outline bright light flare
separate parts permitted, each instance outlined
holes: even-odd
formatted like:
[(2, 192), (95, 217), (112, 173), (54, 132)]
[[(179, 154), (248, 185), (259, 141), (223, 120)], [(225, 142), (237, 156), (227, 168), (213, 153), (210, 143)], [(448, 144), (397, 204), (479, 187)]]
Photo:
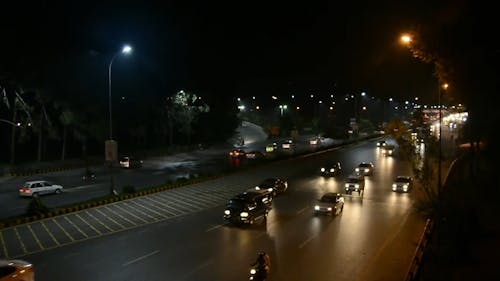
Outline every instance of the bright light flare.
[(124, 54), (128, 54), (132, 52), (132, 47), (129, 45), (125, 45), (122, 49), (122, 53)]

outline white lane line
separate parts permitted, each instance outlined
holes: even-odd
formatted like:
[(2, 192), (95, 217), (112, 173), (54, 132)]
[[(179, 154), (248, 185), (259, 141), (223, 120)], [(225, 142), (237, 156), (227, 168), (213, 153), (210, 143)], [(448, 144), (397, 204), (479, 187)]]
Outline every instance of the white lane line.
[(150, 253), (137, 258), (133, 260), (127, 262), (123, 264), (122, 263), (122, 267), (125, 267), (134, 263), (138, 262), (147, 258), (154, 255), (159, 253), (161, 251), (157, 250)]
[(184, 280), (188, 278), (190, 276), (206, 267), (210, 265), (213, 262), (210, 260), (207, 261), (201, 264), (195, 268), (191, 271), (185, 274), (180, 280)]
[(307, 207), (309, 206), (305, 207), (297, 211), (296, 214), (298, 215), (302, 213), (310, 207)]
[(223, 226), (222, 224), (218, 224), (220, 225), (216, 225), (207, 229), (205, 232), (209, 232), (213, 230), (217, 229)]
[(66, 188), (65, 187), (64, 192), (74, 192), (78, 190), (94, 187), (97, 187), (105, 185), (101, 183), (95, 183), (97, 184), (93, 184), (87, 185), (79, 186), (71, 188)]
[(308, 243), (313, 240), (316, 236), (312, 236), (310, 237), (303, 242), (298, 246), (298, 248), (302, 248)]

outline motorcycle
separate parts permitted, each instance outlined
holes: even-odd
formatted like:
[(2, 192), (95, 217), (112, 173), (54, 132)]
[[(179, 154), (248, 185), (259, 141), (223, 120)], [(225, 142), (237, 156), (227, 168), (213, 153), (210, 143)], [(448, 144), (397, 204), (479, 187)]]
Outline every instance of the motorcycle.
[(267, 269), (266, 272), (260, 272), (263, 271), (256, 266), (252, 266), (250, 269), (249, 276), (249, 280), (254, 281), (265, 281), (266, 279), (267, 273)]
[(249, 280), (254, 281), (264, 281), (266, 280), (270, 270), (270, 267), (268, 262), (266, 262), (266, 264), (264, 268), (260, 267), (259, 265), (255, 263), (251, 265), (249, 275)]
[(83, 180), (95, 180), (96, 178), (96, 177), (95, 173), (89, 170), (87, 170), (85, 174), (82, 177)]

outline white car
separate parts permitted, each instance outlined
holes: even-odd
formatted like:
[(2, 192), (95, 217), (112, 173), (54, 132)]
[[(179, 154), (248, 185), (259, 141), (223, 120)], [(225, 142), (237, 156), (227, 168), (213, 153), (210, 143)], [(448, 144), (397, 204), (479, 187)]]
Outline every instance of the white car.
[(48, 194), (52, 193), (59, 194), (63, 191), (63, 186), (59, 185), (56, 185), (50, 182), (41, 180), (43, 181), (29, 181), (24, 184), (19, 190), (19, 195), (23, 197), (38, 197), (39, 195)]
[(409, 176), (397, 176), (395, 179), (393, 184), (392, 185), (392, 190), (395, 192), (409, 192), (413, 187), (413, 178)]

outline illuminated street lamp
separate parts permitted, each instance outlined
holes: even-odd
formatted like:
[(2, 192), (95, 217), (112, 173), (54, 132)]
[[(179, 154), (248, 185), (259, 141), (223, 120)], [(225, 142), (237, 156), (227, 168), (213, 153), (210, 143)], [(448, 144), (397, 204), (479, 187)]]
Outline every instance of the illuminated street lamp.
[(439, 124), (439, 139), (438, 160), (438, 164), (439, 162), (438, 169), (438, 194), (440, 194), (442, 186), (441, 165), (442, 167), (442, 134), (441, 136), (442, 131), (441, 126), (442, 128), (442, 109), (441, 100), (442, 92), (441, 87), (445, 92), (448, 88), (450, 86), (446, 83), (443, 83), (438, 89), (438, 104)]
[[(430, 62), (434, 64), (436, 70), (438, 69), (439, 57), (435, 54), (431, 54), (424, 51), (415, 46), (414, 40), (414, 36), (406, 33), (401, 36), (400, 39), (401, 43), (408, 47), (412, 53), (413, 56), (423, 61), (428, 63)], [(441, 164), (442, 166), (442, 138), (441, 134), (442, 116), (442, 106), (441, 102), (442, 90), (447, 90), (449, 85), (447, 83), (441, 84), (441, 81), (439, 81), (438, 90), (438, 103), (439, 125), (439, 134), (438, 163), (438, 196), (440, 196), (442, 185)]]
[(108, 87), (109, 93), (108, 91), (109, 99), (109, 140), (113, 140), (112, 127), (112, 98), (111, 100), (112, 92), (112, 81), (111, 77), (112, 69), (112, 65), (116, 57), (121, 54), (128, 54), (132, 52), (132, 50), (131, 46), (127, 45), (125, 45), (119, 52), (115, 53), (110, 61), (108, 69), (108, 83), (109, 81)]

